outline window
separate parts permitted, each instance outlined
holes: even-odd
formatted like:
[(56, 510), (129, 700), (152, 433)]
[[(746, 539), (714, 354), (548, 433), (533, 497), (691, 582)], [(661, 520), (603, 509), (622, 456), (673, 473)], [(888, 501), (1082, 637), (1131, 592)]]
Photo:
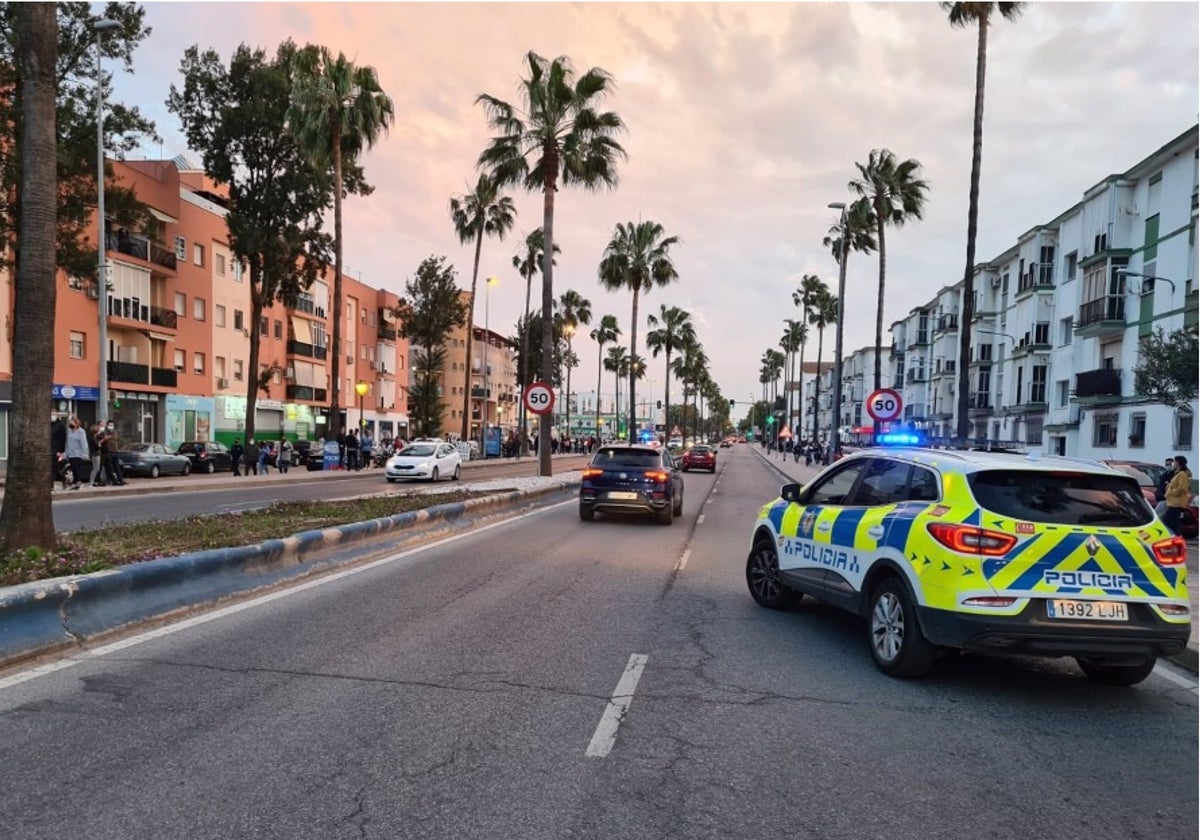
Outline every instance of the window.
[(366, 308), (361, 308), (361, 322), (363, 325), (367, 325), (367, 312)]
[(1050, 326), (1049, 322), (1039, 322), (1035, 325), (1034, 336), (1034, 344), (1043, 345), (1048, 345), (1050, 341), (1049, 336)]
[(182, 261), (186, 260), (186, 239), (181, 236), (175, 236), (174, 238), (175, 256), (178, 261)]
[(1117, 443), (1117, 415), (1112, 413), (1094, 414), (1093, 427), (1093, 447), (1115, 447)]
[(193, 249), (193, 261), (196, 266), (204, 266), (204, 245), (195, 242)]
[(72, 331), (69, 334), (69, 342), (70, 358), (77, 359), (81, 359), (85, 358), (85, 333)]
[(1073, 343), (1073, 316), (1069, 316), (1060, 320), (1060, 329), (1059, 346), (1068, 346)]
[(1146, 414), (1142, 413), (1136, 413), (1131, 416), (1131, 421), (1129, 439), (1130, 446), (1134, 448), (1143, 448), (1145, 444)]
[(282, 381), (282, 373), (279, 367), (274, 367), (273, 370), (272, 380), (274, 384), (279, 385)]
[(202, 322), (206, 320), (206, 300), (196, 297), (193, 301), (193, 316), (195, 320)]
[(233, 263), (232, 268), (233, 278), (235, 282), (241, 283), (243, 279), (244, 268), (242, 263), (235, 260)]
[(1046, 388), (1047, 366), (1043, 365), (1035, 365), (1032, 370), (1030, 397), (1030, 403), (1042, 403), (1046, 402)]
[(1029, 522), (1068, 525), (1135, 527), (1154, 522), (1153, 512), (1146, 503), (1135, 480), (1127, 476), (1110, 476), (1081, 473), (1051, 473), (1040, 471), (1009, 469), (981, 471), (967, 476), (971, 491), (981, 507), (998, 515)]
[(282, 339), (283, 335), (283, 325), (281, 320), (277, 319), (274, 322), (274, 338), (278, 340)]
[(69, 289), (77, 291), (80, 291), (84, 289), (84, 283), (81, 278), (70, 274), (67, 279)]
[(930, 470), (920, 467), (913, 467), (908, 494), (908, 499), (914, 501), (937, 501), (939, 497), (939, 485), (936, 475)]
[(202, 352), (193, 352), (193, 370), (195, 374), (204, 374), (205, 370), (206, 354)]
[(227, 375), (227, 361), (225, 357), (218, 356), (214, 358), (215, 368), (215, 373), (218, 378), (225, 378)]
[(1187, 450), (1192, 449), (1195, 420), (1193, 413), (1186, 411), (1180, 411), (1175, 414), (1174, 423), (1174, 449)]
[(871, 461), (855, 494), (854, 504), (864, 506), (879, 506), (897, 503), (906, 500), (910, 468), (908, 464), (884, 458), (878, 458)]
[(244, 380), (244, 362), (240, 359), (234, 359), (234, 377), (235, 381), (240, 381)]
[(185, 351), (181, 349), (175, 349), (173, 356), (174, 356), (173, 363), (174, 369), (178, 372), (182, 372), (185, 368), (186, 363), (185, 356)]
[(186, 317), (186, 294), (182, 292), (174, 292), (174, 310), (176, 315), (180, 317)]
[(804, 498), (804, 504), (809, 505), (844, 505), (862, 470), (865, 462), (860, 460), (852, 463), (828, 476), (811, 490)]
[(214, 308), (214, 320), (215, 326), (223, 328), (226, 326), (226, 306), (218, 304)]
[(244, 331), (244, 311), (235, 308), (234, 313), (234, 330)]
[(1057, 406), (1061, 408), (1069, 406), (1070, 390), (1070, 380), (1058, 380), (1056, 384), (1057, 398)]
[(269, 319), (265, 315), (260, 317), (259, 330), (259, 334), (261, 337), (265, 337), (269, 335)]
[(226, 272), (226, 262), (224, 254), (214, 254), (214, 261), (215, 273), (220, 276), (224, 276)]
[(1065, 256), (1065, 272), (1067, 280), (1074, 280), (1076, 276), (1078, 264), (1078, 251), (1072, 251)]

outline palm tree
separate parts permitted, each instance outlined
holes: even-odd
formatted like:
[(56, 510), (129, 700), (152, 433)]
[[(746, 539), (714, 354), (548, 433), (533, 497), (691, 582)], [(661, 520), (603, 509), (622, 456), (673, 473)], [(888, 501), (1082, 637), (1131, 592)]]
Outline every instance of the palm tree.
[(870, 201), (875, 221), (879, 260), (879, 275), (875, 339), (874, 390), (881, 388), (882, 338), (886, 272), (885, 226), (900, 227), (912, 219), (921, 219), (928, 185), (917, 176), (921, 164), (913, 158), (900, 162), (890, 150), (871, 150), (866, 164), (855, 163), (861, 178), (850, 181), (848, 186), (851, 191)]
[(953, 28), (977, 27), (977, 48), (972, 151), (967, 228), (967, 244), (959, 334), (959, 352), (956, 437), (965, 444), (969, 432), (969, 391), (970, 370), (966, 362), (970, 357), (971, 323), (973, 318), (974, 298), (974, 272), (983, 133), (983, 123), (988, 31), (992, 17), (997, 13), (1008, 21), (1014, 21), (1021, 13), (1025, 4), (1020, 2), (944, 2), (939, 4), (948, 15), (949, 22)]
[(605, 344), (615, 343), (621, 334), (616, 317), (612, 315), (603, 315), (600, 320), (598, 326), (591, 331), (590, 336), (598, 345), (598, 365), (596, 399), (596, 418), (595, 427), (597, 442), (600, 438), (600, 397), (602, 373), (602, 367), (604, 359), (603, 349)]
[[(579, 184), (589, 189), (617, 185), (616, 163), (627, 155), (614, 138), (625, 127), (617, 113), (597, 111), (597, 104), (612, 87), (611, 76), (601, 68), (593, 68), (577, 78), (568, 57), (562, 56), (550, 61), (531, 51), (525, 57), (528, 74), (521, 82), (522, 109), (485, 93), (475, 99), (484, 108), (490, 126), (496, 133), (480, 156), (478, 165), (493, 173), (500, 184), (520, 184), (529, 190), (543, 192), (543, 226), (546, 252), (554, 253), (554, 200), (560, 177), (564, 185)], [(541, 265), (543, 276), (542, 312), (543, 346), (552, 347), (553, 265)], [(550, 425), (542, 422), (539, 427), (539, 475), (551, 476)], [(553, 374), (551, 353), (542, 353), (542, 377), (549, 383)]]
[(671, 364), (673, 352), (688, 343), (695, 341), (696, 336), (690, 313), (677, 307), (661, 304), (658, 317), (651, 313), (648, 317), (648, 331), (646, 337), (646, 343), (655, 358), (661, 353), (665, 353), (664, 424), (668, 422), (670, 403), (670, 382)]
[[(523, 253), (512, 256), (512, 265), (526, 281), (526, 290), (524, 316), (522, 323), (528, 325), (530, 317), (531, 284), (533, 276), (541, 270), (544, 258), (545, 244), (543, 230), (539, 227), (526, 236)], [(527, 326), (521, 331), (520, 364), (520, 383), (523, 392), (531, 382), (527, 362), (529, 351), (529, 330)], [(528, 441), (527, 415), (523, 399), (520, 406), (522, 434), (521, 449), (522, 454), (527, 453)], [(552, 264), (556, 264), (553, 255), (561, 253), (561, 247), (554, 245), (552, 255)]]
[[(801, 319), (806, 325), (810, 323), (813, 310), (819, 300), (822, 289), (827, 289), (823, 281), (816, 275), (806, 275), (802, 276), (799, 289), (795, 290), (792, 295), (793, 304), (801, 309)], [(808, 335), (807, 328), (800, 349), (800, 379), (801, 383), (800, 396), (800, 415), (803, 416), (803, 404), (804, 351)]]
[(614, 374), (614, 422), (613, 437), (617, 437), (619, 430), (620, 408), (620, 380), (623, 375), (628, 375), (629, 369), (629, 355), (627, 349), (619, 344), (608, 350), (607, 355), (604, 360), (604, 368)]
[[(630, 344), (630, 356), (637, 355), (637, 333), (639, 298), (641, 293), (657, 286), (663, 286), (679, 278), (670, 256), (670, 249), (679, 242), (678, 236), (665, 237), (662, 225), (649, 220), (636, 223), (618, 223), (599, 265), (599, 281), (608, 290), (628, 289), (633, 293)], [(634, 379), (630, 377), (630, 424), (632, 429), (636, 413)]]
[[(805, 320), (785, 319), (785, 329), (780, 344), (787, 354), (788, 378), (792, 385), (791, 389), (785, 386), (785, 392), (787, 396), (787, 422), (791, 425), (793, 432), (798, 432), (798, 425), (792, 415), (792, 390), (796, 390), (796, 374), (795, 367), (797, 354), (802, 350), (804, 344), (807, 340), (808, 326)], [(801, 379), (803, 374), (801, 369)]]
[[(816, 405), (819, 398), (821, 369), (820, 364), (823, 351), (823, 332), (826, 327), (836, 323), (838, 315), (837, 299), (822, 282), (821, 288), (817, 293), (809, 319), (810, 323), (818, 329), (818, 344), (817, 375), (815, 381), (813, 431), (813, 441), (817, 440), (819, 436), (819, 426)], [(831, 387), (840, 387), (840, 383), (834, 382)], [(833, 423), (839, 423), (838, 418), (834, 418)]]
[[(463, 414), (461, 426), (461, 440), (469, 440), (469, 432), (472, 383), (472, 351), (474, 327), (474, 309), (482, 243), (485, 236), (495, 236), (502, 241), (515, 222), (516, 209), (511, 197), (501, 194), (494, 180), (485, 173), (480, 175), (474, 189), (468, 193), (452, 197), (449, 204), (451, 217), (461, 244), (474, 243), (475, 247), (466, 333), (466, 364), (464, 372)], [(486, 428), (488, 396), (485, 392), (481, 430)], [(481, 452), (484, 445), (481, 439)]]
[(342, 327), (345, 318), (342, 308), (343, 237), (342, 228), (343, 173), (346, 162), (353, 162), (363, 149), (372, 147), (388, 129), (394, 118), (393, 102), (380, 88), (375, 68), (368, 66), (358, 67), (340, 51), (335, 60), (327, 47), (310, 45), (298, 54), (292, 106), (288, 121), (301, 147), (319, 167), (332, 165), (334, 180), (334, 235), (335, 261), (332, 321), (331, 405), (328, 436), (336, 437), (340, 432), (340, 364), (344, 350), (341, 345)]
[[(577, 359), (573, 352), (573, 337), (580, 325), (587, 325), (591, 323), (591, 302), (574, 290), (568, 290), (561, 295), (559, 301), (561, 322), (568, 344), (568, 349), (563, 359), (569, 360), (573, 358)], [(568, 436), (570, 433), (570, 382), (572, 365), (568, 363), (567, 367), (565, 399), (565, 417)]]
[[(672, 363), (672, 370), (685, 386), (684, 396), (686, 405), (686, 398), (691, 395), (693, 399), (694, 412), (698, 412), (698, 397), (700, 384), (707, 375), (709, 359), (701, 344), (694, 339), (682, 344), (680, 348), (683, 353)], [(693, 441), (694, 439), (697, 420), (693, 419)]]

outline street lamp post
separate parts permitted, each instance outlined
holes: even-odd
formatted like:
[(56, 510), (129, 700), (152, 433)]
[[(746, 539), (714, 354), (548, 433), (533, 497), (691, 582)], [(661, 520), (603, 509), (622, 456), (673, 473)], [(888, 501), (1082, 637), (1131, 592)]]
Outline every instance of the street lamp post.
[(845, 202), (832, 202), (827, 207), (840, 211), (840, 241), (837, 322), (835, 345), (834, 376), (832, 395), (832, 419), (830, 439), (830, 461), (835, 457), (840, 448), (841, 388), (843, 372), (842, 367), (844, 324), (847, 234), (846, 228), (847, 208)]
[(99, 382), (97, 412), (97, 421), (108, 420), (107, 324), (108, 290), (106, 247), (105, 190), (103, 113), (104, 105), (102, 62), (102, 39), (104, 33), (120, 29), (120, 23), (110, 19), (101, 19), (93, 22), (92, 27), (96, 34), (97, 142), (97, 177), (98, 259), (97, 295), (99, 320)]
[(359, 398), (360, 420), (359, 424), (360, 434), (365, 430), (366, 424), (364, 406), (364, 399), (370, 388), (369, 382), (359, 381), (355, 385), (355, 390)]
[(485, 284), (485, 328), (483, 362), (483, 396), (480, 428), (480, 455), (486, 460), (486, 439), (488, 419), (489, 385), (488, 350), (490, 343), (490, 288), (499, 282), (497, 277), (489, 276)]
[[(1125, 269), (1118, 269), (1117, 274), (1126, 277), (1137, 277), (1149, 282), (1151, 291), (1152, 291), (1154, 282), (1160, 280), (1169, 284), (1171, 288), (1172, 297), (1175, 294), (1176, 288), (1174, 281), (1169, 278), (1154, 275), (1150, 275)], [(1143, 282), (1140, 289), (1136, 290), (1140, 293), (1146, 290), (1146, 282)], [(1127, 293), (1133, 291), (1132, 287), (1127, 289)]]

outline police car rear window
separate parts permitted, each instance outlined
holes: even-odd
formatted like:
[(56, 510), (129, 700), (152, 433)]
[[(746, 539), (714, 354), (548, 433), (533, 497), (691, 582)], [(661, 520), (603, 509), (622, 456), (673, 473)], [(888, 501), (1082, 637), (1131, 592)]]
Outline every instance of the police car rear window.
[(1152, 523), (1154, 516), (1135, 481), (1131, 478), (1080, 473), (1025, 470), (992, 470), (971, 474), (968, 479), (974, 497), (983, 508), (993, 513), (1030, 522), (1079, 526), (1136, 527)]
[(604, 468), (618, 468), (622, 467), (650, 469), (662, 466), (662, 457), (656, 450), (642, 449), (628, 449), (614, 448), (599, 450), (592, 461), (593, 466)]

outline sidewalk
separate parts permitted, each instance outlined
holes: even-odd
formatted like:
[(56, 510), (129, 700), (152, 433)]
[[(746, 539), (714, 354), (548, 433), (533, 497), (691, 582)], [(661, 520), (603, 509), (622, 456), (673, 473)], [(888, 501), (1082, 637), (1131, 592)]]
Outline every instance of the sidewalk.
[[(1171, 659), (1177, 664), (1193, 672), (1197, 672), (1200, 658), (1200, 570), (1198, 560), (1198, 547), (1196, 541), (1188, 543), (1188, 559), (1186, 564), (1188, 573), (1187, 584), (1191, 602), (1192, 614), (1191, 634), (1187, 650)], [(777, 451), (769, 454), (756, 443), (750, 446), (757, 455), (774, 468), (784, 481), (791, 481), (807, 484), (822, 470), (818, 467), (806, 467), (802, 459), (798, 464), (790, 458), (784, 459)]]

